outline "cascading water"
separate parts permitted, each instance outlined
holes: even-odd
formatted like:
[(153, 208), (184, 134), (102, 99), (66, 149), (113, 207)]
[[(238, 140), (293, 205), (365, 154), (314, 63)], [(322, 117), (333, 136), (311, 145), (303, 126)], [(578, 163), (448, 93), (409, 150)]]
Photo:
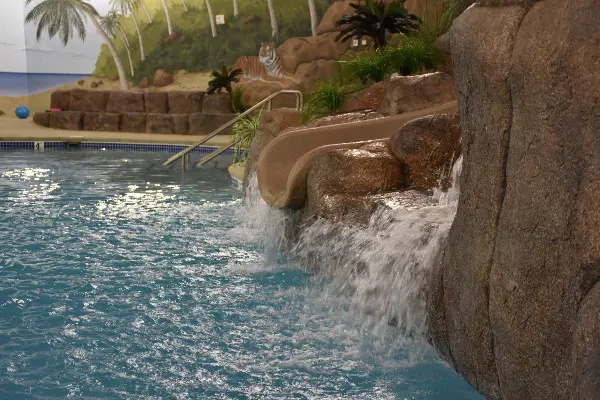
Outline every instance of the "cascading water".
[(291, 248), (289, 255), (295, 264), (315, 274), (317, 278), (326, 281), (320, 292), (312, 294), (331, 307), (350, 312), (359, 320), (363, 328), (387, 342), (390, 335), (397, 341), (411, 341), (411, 357), (419, 357), (423, 352), (423, 338), (426, 331), (426, 307), (425, 288), (427, 276), (454, 219), (458, 200), (462, 157), (456, 161), (452, 171), (452, 187), (447, 191), (435, 190), (423, 206), (415, 206), (413, 202), (404, 202), (400, 193), (397, 202), (391, 202), (377, 209), (367, 226), (353, 226), (321, 219), (303, 228), (292, 246), (285, 242), (286, 233), (294, 223), (292, 214), (269, 208), (260, 198), (256, 177), (252, 178), (246, 194), (245, 220), (250, 231), (260, 231), (259, 236), (270, 252)]

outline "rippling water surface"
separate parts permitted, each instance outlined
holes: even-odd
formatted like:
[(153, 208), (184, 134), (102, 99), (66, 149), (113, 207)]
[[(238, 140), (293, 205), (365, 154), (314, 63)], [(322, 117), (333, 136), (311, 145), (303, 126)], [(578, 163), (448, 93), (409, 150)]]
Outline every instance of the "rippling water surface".
[(152, 167), (166, 155), (101, 152), (0, 153), (0, 399), (383, 399), (480, 399), (474, 391), (419, 342), (403, 340), (391, 327), (388, 335), (375, 335), (358, 321), (342, 295), (336, 295), (294, 266), (267, 264), (255, 236), (243, 223), (250, 210), (243, 208), (240, 193), (231, 185), (227, 172), (216, 168), (185, 172)]

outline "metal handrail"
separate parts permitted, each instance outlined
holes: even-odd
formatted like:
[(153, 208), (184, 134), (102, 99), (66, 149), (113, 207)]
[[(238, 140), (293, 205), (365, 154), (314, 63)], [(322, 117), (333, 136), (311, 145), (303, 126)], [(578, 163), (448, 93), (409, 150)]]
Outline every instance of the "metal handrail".
[[(171, 157), (165, 162), (164, 161), (163, 166), (167, 166), (186, 155), (197, 147), (203, 144), (218, 134), (218, 133), (232, 125), (244, 117), (265, 104), (267, 104), (267, 111), (270, 111), (272, 106), (272, 99), (279, 95), (288, 93), (296, 95), (296, 109), (298, 110), (302, 108), (303, 102), (303, 93), (297, 90), (290, 90), (284, 89), (269, 96), (247, 110), (221, 126), (199, 141), (193, 144)], [(217, 155), (222, 153), (233, 145), (234, 143), (223, 149), (216, 150), (220, 151)], [(215, 157), (211, 157), (207, 162)]]

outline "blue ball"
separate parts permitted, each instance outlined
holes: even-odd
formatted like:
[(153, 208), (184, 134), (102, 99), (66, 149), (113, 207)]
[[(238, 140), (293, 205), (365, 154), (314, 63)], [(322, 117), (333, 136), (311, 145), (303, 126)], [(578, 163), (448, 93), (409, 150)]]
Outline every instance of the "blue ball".
[(27, 107), (23, 106), (18, 106), (15, 111), (16, 116), (20, 119), (24, 119), (28, 118), (30, 114), (30, 110)]

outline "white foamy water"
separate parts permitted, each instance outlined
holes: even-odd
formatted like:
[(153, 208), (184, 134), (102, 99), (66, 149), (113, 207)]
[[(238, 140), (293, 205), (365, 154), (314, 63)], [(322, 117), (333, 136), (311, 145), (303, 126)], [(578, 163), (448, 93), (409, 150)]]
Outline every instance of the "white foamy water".
[[(427, 314), (425, 288), (428, 275), (452, 224), (456, 211), (459, 193), (458, 179), (461, 175), (462, 157), (457, 160), (452, 171), (452, 187), (447, 191), (436, 190), (426, 206), (403, 208), (402, 201), (381, 207), (375, 212), (367, 226), (346, 225), (322, 219), (303, 229), (291, 249), (289, 257), (302, 268), (316, 273), (317, 277), (326, 280), (325, 290), (312, 294), (312, 298), (329, 307), (337, 308), (340, 312), (351, 312), (361, 323), (363, 328), (382, 338), (389, 334), (391, 326), (397, 327), (402, 340), (421, 341), (426, 331)], [(244, 217), (247, 225), (245, 231), (260, 232), (261, 244), (267, 247), (271, 253), (289, 248), (285, 234), (294, 217), (292, 213), (271, 209), (260, 197), (256, 177), (253, 177), (246, 194)]]

